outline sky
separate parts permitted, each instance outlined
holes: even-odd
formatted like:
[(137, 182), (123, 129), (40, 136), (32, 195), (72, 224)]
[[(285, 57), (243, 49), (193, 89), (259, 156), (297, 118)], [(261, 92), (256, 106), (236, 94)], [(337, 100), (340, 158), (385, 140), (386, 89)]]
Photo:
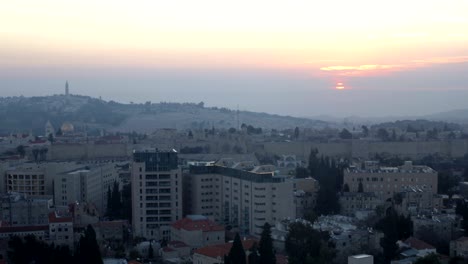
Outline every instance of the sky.
[(333, 115), (338, 116), (362, 115), (369, 116), (420, 115), (468, 107), (468, 6), (467, 0), (411, 0), (377, 1), (365, 0), (345, 1), (331, 0), (303, 1), (247, 0), (229, 1), (215, 0), (179, 1), (108, 1), (72, 0), (12, 1), (0, 0), (0, 96), (33, 96), (63, 93), (65, 80), (69, 80), (71, 93), (89, 95), (122, 102), (168, 101), (179, 102), (204, 102), (209, 106), (239, 107), (246, 110), (301, 116)]

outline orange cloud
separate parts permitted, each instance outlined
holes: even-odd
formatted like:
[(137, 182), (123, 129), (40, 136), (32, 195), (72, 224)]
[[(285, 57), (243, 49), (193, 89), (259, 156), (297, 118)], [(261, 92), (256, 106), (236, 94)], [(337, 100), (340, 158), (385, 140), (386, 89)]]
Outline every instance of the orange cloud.
[(390, 72), (403, 70), (408, 69), (426, 67), (437, 64), (444, 64), (457, 63), (468, 62), (468, 56), (453, 56), (451, 57), (438, 57), (422, 59), (418, 59), (409, 61), (403, 64), (368, 64), (353, 66), (345, 66), (341, 65), (321, 67), (320, 70), (327, 72), (333, 72), (340, 76), (345, 76), (368, 75), (373, 73), (380, 74), (384, 74)]

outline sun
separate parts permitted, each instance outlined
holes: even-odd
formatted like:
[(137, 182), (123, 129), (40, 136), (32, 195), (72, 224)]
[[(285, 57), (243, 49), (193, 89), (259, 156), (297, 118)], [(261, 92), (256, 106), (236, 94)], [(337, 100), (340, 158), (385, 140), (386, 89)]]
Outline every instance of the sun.
[(345, 88), (344, 84), (342, 82), (338, 82), (336, 85), (335, 89), (338, 90), (344, 90)]

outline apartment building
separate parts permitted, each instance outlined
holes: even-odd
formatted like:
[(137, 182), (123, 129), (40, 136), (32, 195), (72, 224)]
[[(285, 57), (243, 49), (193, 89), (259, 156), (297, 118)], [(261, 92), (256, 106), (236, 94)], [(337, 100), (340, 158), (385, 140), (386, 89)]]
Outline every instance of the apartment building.
[(184, 184), (188, 187), (187, 191), (191, 201), (190, 206), (190, 210), (193, 214), (197, 214), (206, 216), (218, 223), (229, 227), (238, 229), (242, 234), (249, 234), (260, 235), (263, 225), (267, 222), (273, 225), (277, 221), (288, 217), (295, 218), (296, 214), (296, 209), (294, 193), (295, 187), (294, 181), (281, 177), (275, 177), (272, 172), (259, 173), (220, 166), (191, 166), (188, 174), (184, 175)]
[(377, 206), (381, 205), (385, 202), (378, 197), (372, 192), (362, 192), (364, 193), (356, 192), (342, 192), (339, 197), (340, 207), (340, 211), (342, 215), (350, 216), (354, 217), (357, 212), (364, 211), (374, 211)]
[(10, 167), (5, 170), (5, 174), (1, 175), (4, 183), (3, 187), (6, 192), (17, 192), (32, 195), (53, 195), (54, 191), (53, 181), (56, 175), (66, 171), (72, 170), (84, 166), (73, 162), (46, 162), (40, 163), (26, 162), (24, 163), (10, 163)]
[(73, 234), (73, 220), (71, 216), (66, 215), (62, 215), (58, 212), (51, 212), (49, 215), (49, 240), (54, 243), (58, 245), (68, 245), (71, 249), (73, 246), (74, 239)]
[(393, 198), (394, 194), (404, 191), (410, 188), (416, 188), (433, 194), (437, 194), (437, 187), (438, 181), (437, 172), (428, 166), (415, 166), (408, 160), (403, 166), (397, 167), (369, 167), (359, 168), (355, 166), (352, 166), (344, 171), (344, 184), (349, 186), (351, 192), (358, 192), (361, 185), (362, 189), (361, 192), (373, 192), (378, 196), (383, 199)]
[(119, 182), (119, 176), (113, 163), (107, 164), (98, 164), (85, 166), (69, 171), (64, 172), (56, 175), (54, 182), (54, 192), (55, 204), (59, 206), (65, 206), (77, 202), (86, 202), (94, 204), (102, 216), (104, 214), (107, 204), (107, 194), (108, 188), (112, 186), (115, 181)]
[(28, 167), (19, 169), (9, 170), (6, 173), (6, 190), (9, 192), (17, 192), (30, 195), (46, 195), (46, 182), (45, 169), (38, 167)]
[(170, 239), (170, 224), (182, 218), (182, 172), (178, 165), (178, 153), (174, 150), (170, 150), (148, 149), (149, 150), (134, 151), (131, 167), (132, 203), (132, 221), (134, 236), (139, 236), (154, 239)]
[(53, 206), (52, 196), (28, 196), (24, 194), (16, 193), (8, 193), (10, 194), (5, 194), (0, 197), (0, 220), (2, 226), (39, 226), (48, 224), (48, 213), (52, 210)]

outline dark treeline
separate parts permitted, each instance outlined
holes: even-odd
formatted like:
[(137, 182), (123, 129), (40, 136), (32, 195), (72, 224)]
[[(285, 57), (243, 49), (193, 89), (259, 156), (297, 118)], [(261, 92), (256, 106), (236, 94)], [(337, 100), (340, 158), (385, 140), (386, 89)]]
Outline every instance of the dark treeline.
[(316, 149), (312, 149), (309, 158), (308, 174), (319, 182), (320, 188), (317, 194), (317, 202), (314, 211), (316, 215), (325, 215), (339, 213), (340, 208), (338, 195), (342, 188), (343, 182), (343, 170), (346, 165), (337, 164), (335, 160), (328, 157), (317, 157), (318, 152)]
[(115, 181), (111, 190), (110, 185), (107, 193), (107, 210), (106, 215), (110, 220), (119, 219), (123, 219), (127, 220), (131, 223), (131, 185), (127, 184), (123, 186), (122, 190), (119, 190), (119, 184)]
[(68, 246), (56, 246), (53, 244), (48, 244), (42, 241), (38, 240), (35, 236), (31, 235), (21, 238), (17, 236), (13, 236), (9, 241), (7, 254), (9, 259), (8, 263), (17, 264), (28, 264), (32, 263), (39, 264), (61, 264), (65, 263), (70, 264), (78, 264), (82, 263), (97, 264), (101, 264), (103, 263), (99, 248), (96, 239), (96, 234), (93, 228), (89, 225), (82, 236), (81, 236), (75, 252), (73, 253)]

